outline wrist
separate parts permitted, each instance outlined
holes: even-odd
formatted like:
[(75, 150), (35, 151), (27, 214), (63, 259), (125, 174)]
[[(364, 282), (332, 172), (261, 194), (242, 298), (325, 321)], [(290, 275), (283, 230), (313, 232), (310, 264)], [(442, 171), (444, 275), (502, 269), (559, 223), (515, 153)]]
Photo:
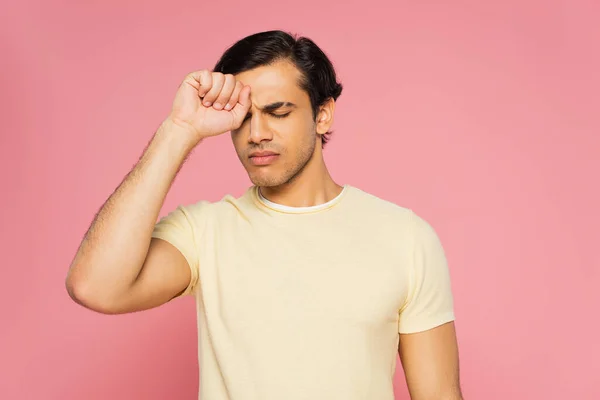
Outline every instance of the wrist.
[(187, 126), (184, 124), (178, 123), (170, 118), (166, 118), (161, 124), (155, 135), (156, 139), (169, 145), (173, 150), (187, 154), (193, 150), (193, 148), (202, 140), (198, 140), (198, 136), (191, 126)]

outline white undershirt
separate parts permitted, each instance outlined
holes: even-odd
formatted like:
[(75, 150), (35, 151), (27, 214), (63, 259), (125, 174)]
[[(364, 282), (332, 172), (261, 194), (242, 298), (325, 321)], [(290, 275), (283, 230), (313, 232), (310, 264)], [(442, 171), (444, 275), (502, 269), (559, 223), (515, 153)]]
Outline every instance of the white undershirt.
[(336, 197), (325, 203), (319, 204), (314, 206), (298, 207), (289, 206), (276, 203), (269, 200), (264, 197), (259, 189), (257, 190), (259, 199), (268, 206), (273, 209), (285, 212), (292, 212), (296, 213), (301, 212), (312, 212), (321, 210), (330, 207), (332, 204), (337, 202), (339, 198), (343, 195), (347, 188), (347, 185), (344, 185), (342, 190)]

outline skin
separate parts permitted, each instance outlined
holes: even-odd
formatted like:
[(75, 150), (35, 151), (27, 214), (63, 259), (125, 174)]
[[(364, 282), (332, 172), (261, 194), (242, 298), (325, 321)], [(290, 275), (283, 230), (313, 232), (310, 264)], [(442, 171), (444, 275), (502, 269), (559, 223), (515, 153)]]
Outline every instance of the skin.
[[(166, 303), (185, 289), (191, 278), (189, 266), (181, 253), (166, 241), (151, 238), (151, 233), (171, 184), (193, 148), (209, 137), (229, 132), (237, 155), (252, 181), (270, 201), (291, 206), (310, 206), (327, 202), (339, 194), (342, 189), (331, 177), (324, 162), (320, 136), (329, 131), (333, 121), (335, 102), (331, 100), (322, 105), (314, 119), (308, 95), (299, 86), (300, 73), (291, 63), (283, 61), (232, 76), (199, 70), (186, 76), (175, 96), (172, 111), (158, 129), (137, 163), (107, 200), (96, 216), (80, 245), (67, 274), (66, 287), (71, 299), (88, 309), (105, 314), (121, 314), (150, 309)], [(401, 336), (398, 350), (412, 400), (460, 400), (458, 349), (454, 322), (424, 332)], [(248, 157), (256, 150), (269, 150), (280, 154), (270, 165), (254, 165)]]
[(410, 395), (412, 400), (463, 400), (460, 386), (459, 369), (459, 356), (455, 326), (454, 322), (449, 322), (438, 327), (422, 332), (410, 334), (401, 334), (399, 344), (399, 354)]
[[(324, 162), (320, 136), (329, 130), (333, 122), (335, 102), (330, 100), (320, 108), (314, 119), (309, 97), (298, 85), (301, 75), (291, 63), (283, 61), (271, 66), (261, 67), (238, 74), (236, 78), (252, 87), (252, 106), (247, 117), (239, 128), (233, 131), (231, 136), (237, 155), (253, 183), (261, 188), (261, 193), (272, 201), (292, 206), (309, 206), (323, 203), (337, 196), (343, 188), (334, 182), (329, 173)], [(277, 160), (269, 166), (254, 166), (249, 159), (249, 155), (255, 150), (267, 150), (279, 153)], [(268, 107), (272, 105), (282, 105), (276, 108)]]

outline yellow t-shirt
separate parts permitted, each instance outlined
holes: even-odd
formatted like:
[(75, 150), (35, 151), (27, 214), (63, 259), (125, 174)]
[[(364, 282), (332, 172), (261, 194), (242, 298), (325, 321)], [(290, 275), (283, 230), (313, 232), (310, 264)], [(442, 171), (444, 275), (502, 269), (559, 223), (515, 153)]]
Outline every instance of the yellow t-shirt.
[(216, 202), (203, 201), (175, 209), (157, 223), (153, 236), (168, 241), (181, 251), (190, 264), (192, 279), (183, 295), (192, 295), (196, 298), (199, 336), (200, 400), (392, 400), (399, 334), (423, 331), (454, 320), (453, 303), (449, 273), (444, 252), (437, 235), (430, 225), (412, 211), (381, 199), (347, 184), (340, 195), (328, 203), (313, 207), (292, 208), (272, 203), (263, 198), (254, 185), (238, 198), (229, 195)]

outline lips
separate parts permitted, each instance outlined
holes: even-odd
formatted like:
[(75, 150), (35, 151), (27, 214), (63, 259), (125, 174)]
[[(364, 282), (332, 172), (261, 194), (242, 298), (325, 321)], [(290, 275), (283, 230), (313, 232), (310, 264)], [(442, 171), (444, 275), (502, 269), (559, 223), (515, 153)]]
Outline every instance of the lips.
[(249, 159), (252, 164), (258, 166), (263, 166), (268, 165), (274, 162), (278, 158), (279, 154), (271, 151), (257, 151), (252, 153), (251, 152)]
[(259, 157), (261, 157), (274, 156), (279, 154), (271, 151), (257, 151), (259, 152), (254, 152), (250, 154), (250, 158)]

